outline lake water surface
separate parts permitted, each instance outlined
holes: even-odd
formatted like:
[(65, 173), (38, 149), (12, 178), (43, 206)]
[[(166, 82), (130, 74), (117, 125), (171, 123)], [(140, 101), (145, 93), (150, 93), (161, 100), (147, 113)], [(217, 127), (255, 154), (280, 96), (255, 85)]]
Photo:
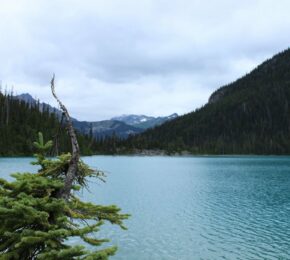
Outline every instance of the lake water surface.
[[(132, 216), (126, 223), (128, 231), (121, 230), (117, 227), (106, 225), (100, 233), (103, 237), (111, 238), (113, 244), (118, 245), (119, 249), (116, 255), (112, 259), (136, 260), (185, 259), (290, 259), (290, 157), (158, 157), (94, 156), (82, 158), (92, 167), (104, 170), (107, 174), (107, 180), (105, 184), (95, 181), (90, 184), (90, 192), (84, 191), (81, 197), (99, 204), (116, 204)], [(20, 171), (36, 171), (35, 166), (28, 165), (32, 158), (0, 158), (0, 177), (7, 177), (11, 172)]]

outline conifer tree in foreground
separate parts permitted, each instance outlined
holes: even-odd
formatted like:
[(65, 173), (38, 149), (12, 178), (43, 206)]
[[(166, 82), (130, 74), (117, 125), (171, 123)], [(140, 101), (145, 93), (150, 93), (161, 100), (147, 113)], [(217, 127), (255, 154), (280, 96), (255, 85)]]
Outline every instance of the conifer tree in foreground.
[(72, 145), (72, 153), (63, 154), (55, 159), (49, 159), (45, 157), (46, 152), (53, 146), (52, 141), (44, 142), (42, 134), (39, 132), (39, 141), (34, 143), (38, 151), (34, 164), (40, 167), (38, 173), (16, 173), (11, 175), (15, 181), (9, 182), (0, 178), (0, 259), (11, 260), (57, 259), (68, 260), (75, 259), (92, 260), (96, 259), (100, 260), (107, 259), (117, 251), (116, 247), (110, 247), (92, 251), (87, 250), (85, 246), (74, 246), (67, 243), (68, 238), (78, 237), (86, 244), (93, 246), (98, 246), (109, 240), (96, 238), (96, 233), (105, 221), (118, 225), (125, 230), (122, 221), (130, 215), (120, 213), (120, 209), (115, 206), (101, 206), (80, 200), (75, 193), (86, 186), (89, 177), (103, 178), (103, 173), (91, 169), (80, 159), (78, 144), (68, 111), (56, 96), (54, 89), (54, 77), (51, 84), (53, 94), (59, 103), (68, 122), (68, 132)]

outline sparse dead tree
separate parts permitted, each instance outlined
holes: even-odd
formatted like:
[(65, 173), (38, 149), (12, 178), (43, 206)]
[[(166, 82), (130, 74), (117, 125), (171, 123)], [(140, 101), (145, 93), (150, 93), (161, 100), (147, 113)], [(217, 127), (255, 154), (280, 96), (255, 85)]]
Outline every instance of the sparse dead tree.
[(78, 171), (78, 165), (80, 157), (80, 153), (79, 146), (74, 128), (73, 127), (71, 118), (68, 111), (64, 105), (60, 100), (56, 94), (55, 89), (55, 75), (53, 75), (53, 77), (51, 81), (51, 90), (54, 97), (57, 101), (60, 107), (67, 122), (67, 126), (68, 132), (70, 138), (72, 149), (72, 154), (68, 169), (66, 175), (64, 188), (60, 191), (59, 196), (60, 197), (67, 199), (69, 198), (72, 185), (74, 181), (77, 177)]

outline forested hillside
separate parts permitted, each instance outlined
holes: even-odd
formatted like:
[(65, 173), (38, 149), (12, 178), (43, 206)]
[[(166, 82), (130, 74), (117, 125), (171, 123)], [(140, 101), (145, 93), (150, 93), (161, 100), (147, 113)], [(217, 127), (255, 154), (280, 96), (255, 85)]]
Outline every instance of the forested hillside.
[[(263, 63), (250, 73), (230, 84), (220, 88), (212, 94), (207, 104), (200, 108), (190, 113), (167, 122), (162, 125), (135, 136), (131, 136), (125, 141), (114, 135), (110, 138), (99, 138), (96, 142), (91, 132), (86, 136), (80, 135), (79, 139), (83, 154), (96, 153), (133, 153), (137, 150), (154, 149), (161, 149), (170, 153), (186, 151), (196, 154), (290, 154), (290, 50), (288, 49)], [(0, 94), (0, 155), (29, 155), (33, 153), (31, 144), (39, 130), (45, 133), (45, 139), (51, 139), (58, 133), (59, 151), (70, 145), (65, 136), (65, 130), (55, 116), (47, 111), (40, 112), (37, 104), (32, 106), (23, 101), (15, 99), (8, 95)]]
[(290, 51), (289, 49), (268, 60), (260, 65), (250, 73), (234, 82), (217, 90), (210, 98), (208, 103), (200, 109), (183, 116), (136, 136), (131, 137), (126, 141), (119, 144), (119, 150), (132, 152), (136, 149), (162, 149), (171, 152), (179, 152), (185, 150), (197, 154), (290, 154), (290, 108), (289, 104), (290, 98)]
[[(52, 156), (53, 155), (59, 152), (69, 150), (70, 143), (65, 132), (66, 131), (64, 125), (59, 122), (54, 114), (52, 114), (47, 111), (39, 112), (39, 102), (33, 106), (24, 101), (15, 99), (11, 94), (6, 94), (0, 93), (0, 156), (15, 156), (32, 155), (34, 151), (32, 145), (39, 131), (43, 132), (45, 139), (53, 139), (55, 143), (54, 147), (51, 151)], [(92, 153), (94, 140), (87, 136), (79, 135), (78, 137), (82, 154), (88, 154)]]

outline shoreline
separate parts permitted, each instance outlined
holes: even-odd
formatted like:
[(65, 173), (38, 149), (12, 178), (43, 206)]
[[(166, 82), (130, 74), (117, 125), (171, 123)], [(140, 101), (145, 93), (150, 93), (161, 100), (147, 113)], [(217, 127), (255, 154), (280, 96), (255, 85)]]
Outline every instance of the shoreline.
[[(203, 154), (191, 153), (185, 150), (185, 151), (169, 153), (164, 150), (141, 150), (137, 149), (131, 152), (119, 152), (110, 154), (108, 153), (85, 154), (81, 154), (81, 157), (102, 156), (123, 156), (150, 157), (160, 156), (165, 157), (239, 157), (258, 156), (256, 157), (263, 156), (265, 157), (270, 156), (285, 157), (290, 156), (290, 154), (213, 154), (207, 153), (209, 154)], [(35, 156), (32, 154), (30, 155), (0, 155), (0, 159), (11, 158), (31, 158)], [(53, 157), (55, 156), (50, 156)]]

